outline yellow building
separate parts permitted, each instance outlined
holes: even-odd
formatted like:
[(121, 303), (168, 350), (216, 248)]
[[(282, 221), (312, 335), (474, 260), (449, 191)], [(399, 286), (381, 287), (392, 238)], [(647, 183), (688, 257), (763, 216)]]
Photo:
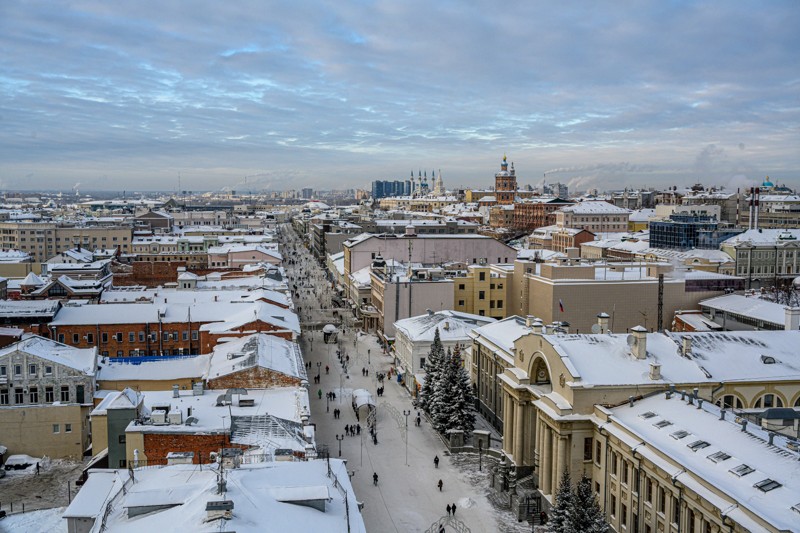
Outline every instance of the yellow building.
[(511, 265), (472, 265), (468, 267), (466, 276), (454, 278), (454, 300), (453, 309), (461, 312), (499, 319), (506, 318), (509, 285), (506, 279), (506, 273), (511, 269)]
[[(569, 470), (574, 480), (584, 474), (590, 477), (602, 508), (615, 531), (789, 531), (782, 527), (793, 512), (792, 505), (763, 512), (758, 503), (770, 488), (758, 487), (765, 477), (764, 472), (740, 484), (728, 471), (750, 460), (764, 465), (763, 470), (778, 477), (779, 486), (799, 483), (791, 470), (783, 473), (758, 457), (742, 456), (721, 468), (717, 479), (706, 473), (706, 466), (722, 460), (731, 432), (726, 426), (704, 429), (711, 424), (676, 412), (692, 396), (695, 412), (698, 398), (706, 403), (703, 413), (713, 412), (712, 421), (720, 416), (718, 407), (735, 410), (727, 417), (741, 421), (739, 409), (755, 409), (767, 405), (800, 406), (800, 377), (792, 370), (799, 361), (796, 346), (800, 339), (800, 332), (649, 333), (642, 327), (632, 328), (630, 334), (608, 333), (609, 316), (600, 314), (596, 334), (578, 335), (547, 329), (540, 320), (526, 318), (527, 332), (505, 347), (504, 359), (514, 362), (497, 377), (502, 391), (503, 452), (513, 467), (508, 477), (520, 479), (531, 474), (547, 508), (552, 503), (562, 471)], [(666, 406), (644, 410), (636, 416), (624, 415), (639, 399), (661, 394), (670, 387), (677, 388)], [(759, 446), (768, 452), (767, 433), (752, 428), (742, 444), (761, 439)], [(522, 491), (514, 497), (519, 505), (526, 495)], [(740, 449), (731, 441), (731, 456)], [(689, 445), (688, 453), (676, 454), (673, 449), (683, 450)], [(693, 452), (710, 445), (708, 453)], [(673, 441), (687, 439), (675, 449)], [(720, 450), (723, 455), (705, 458)], [(741, 426), (735, 426), (733, 433), (741, 432)]]

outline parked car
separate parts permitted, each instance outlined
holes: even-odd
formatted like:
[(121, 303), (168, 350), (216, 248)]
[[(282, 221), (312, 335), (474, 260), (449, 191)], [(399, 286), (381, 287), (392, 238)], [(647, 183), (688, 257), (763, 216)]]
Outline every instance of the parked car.
[(7, 458), (5, 462), (5, 470), (23, 470), (28, 468), (40, 461), (39, 460), (28, 455), (22, 454), (18, 454), (16, 455), (12, 455)]

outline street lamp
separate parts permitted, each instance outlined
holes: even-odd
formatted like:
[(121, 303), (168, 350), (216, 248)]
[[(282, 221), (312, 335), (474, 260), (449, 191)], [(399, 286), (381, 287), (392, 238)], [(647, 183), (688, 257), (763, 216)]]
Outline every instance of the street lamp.
[(344, 435), (339, 435), (338, 433), (335, 437), (338, 442), (339, 448), (339, 455), (337, 456), (341, 457), (341, 443), (343, 439), (344, 441)]
[(403, 414), (405, 417), (405, 461), (407, 467), (408, 465), (408, 418), (411, 413), (410, 410), (403, 410)]
[(478, 442), (479, 456), (479, 471), (482, 471), (482, 449), (483, 441), (481, 438)]
[(371, 349), (368, 349), (368, 364), (371, 364), (370, 353), (371, 355)]

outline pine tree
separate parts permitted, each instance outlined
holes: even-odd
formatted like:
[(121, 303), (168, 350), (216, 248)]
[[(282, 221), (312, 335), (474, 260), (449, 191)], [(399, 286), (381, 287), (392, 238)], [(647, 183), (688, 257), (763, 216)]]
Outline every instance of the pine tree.
[(439, 329), (435, 328), (434, 340), (426, 360), (425, 367), (426, 372), (425, 381), (421, 389), (418, 403), (423, 410), (430, 415), (432, 414), (430, 406), (434, 393), (441, 368), (442, 360), (444, 356), (444, 349), (441, 342)]
[(452, 422), (455, 411), (454, 399), (451, 394), (454, 389), (455, 372), (452, 363), (452, 354), (449, 349), (440, 363), (440, 368), (435, 385), (430, 407), (434, 427), (438, 432), (443, 433), (452, 428)]
[(572, 531), (586, 533), (606, 533), (609, 529), (603, 513), (598, 505), (596, 497), (592, 490), (591, 480), (583, 474), (575, 490), (574, 499), (573, 512), (569, 520), (569, 527), (568, 531)]
[(468, 372), (463, 366), (460, 349), (457, 344), (450, 358), (449, 363), (452, 367), (453, 379), (451, 384), (453, 388), (449, 392), (449, 396), (453, 404), (453, 408), (450, 416), (449, 429), (459, 429), (464, 431), (465, 435), (470, 435), (474, 429), (475, 425), (475, 399)]
[[(574, 495), (572, 491), (570, 474), (568, 470), (564, 470), (562, 474), (557, 492), (555, 496), (555, 502), (550, 512), (550, 516), (547, 524), (554, 533), (571, 533), (581, 531), (572, 529), (572, 522), (571, 518), (574, 513)], [(549, 468), (551, 465), (541, 465), (545, 468)]]

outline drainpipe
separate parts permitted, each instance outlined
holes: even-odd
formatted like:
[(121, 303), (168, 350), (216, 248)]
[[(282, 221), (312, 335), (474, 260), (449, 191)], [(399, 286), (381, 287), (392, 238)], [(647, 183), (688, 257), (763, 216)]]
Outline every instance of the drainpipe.
[[(733, 504), (728, 508), (724, 511), (721, 511), (720, 513), (723, 526), (727, 526), (730, 533), (733, 533), (735, 522), (729, 518), (728, 513), (734, 509), (738, 508), (738, 504)], [(730, 519), (730, 523), (726, 522)]]
[(640, 446), (647, 446), (646, 442), (643, 441), (632, 448), (633, 457), (637, 460), (637, 485), (638, 489), (637, 500), (637, 531), (643, 530), (643, 526), (642, 521), (643, 521), (642, 510), (642, 492), (643, 488), (641, 482), (642, 474), (641, 463), (642, 457), (637, 451)]
[[(677, 480), (678, 476), (686, 472), (685, 468), (670, 478), (673, 485), (679, 490), (678, 507), (677, 533), (681, 533), (682, 510), (681, 508), (683, 500), (683, 484)], [(682, 486), (677, 486), (680, 484)]]
[[(713, 404), (715, 400), (715, 396), (718, 392), (724, 388), (725, 384), (725, 382), (720, 382), (719, 386), (715, 387), (711, 392), (711, 397), (710, 402)], [(724, 408), (724, 404), (722, 407)]]

